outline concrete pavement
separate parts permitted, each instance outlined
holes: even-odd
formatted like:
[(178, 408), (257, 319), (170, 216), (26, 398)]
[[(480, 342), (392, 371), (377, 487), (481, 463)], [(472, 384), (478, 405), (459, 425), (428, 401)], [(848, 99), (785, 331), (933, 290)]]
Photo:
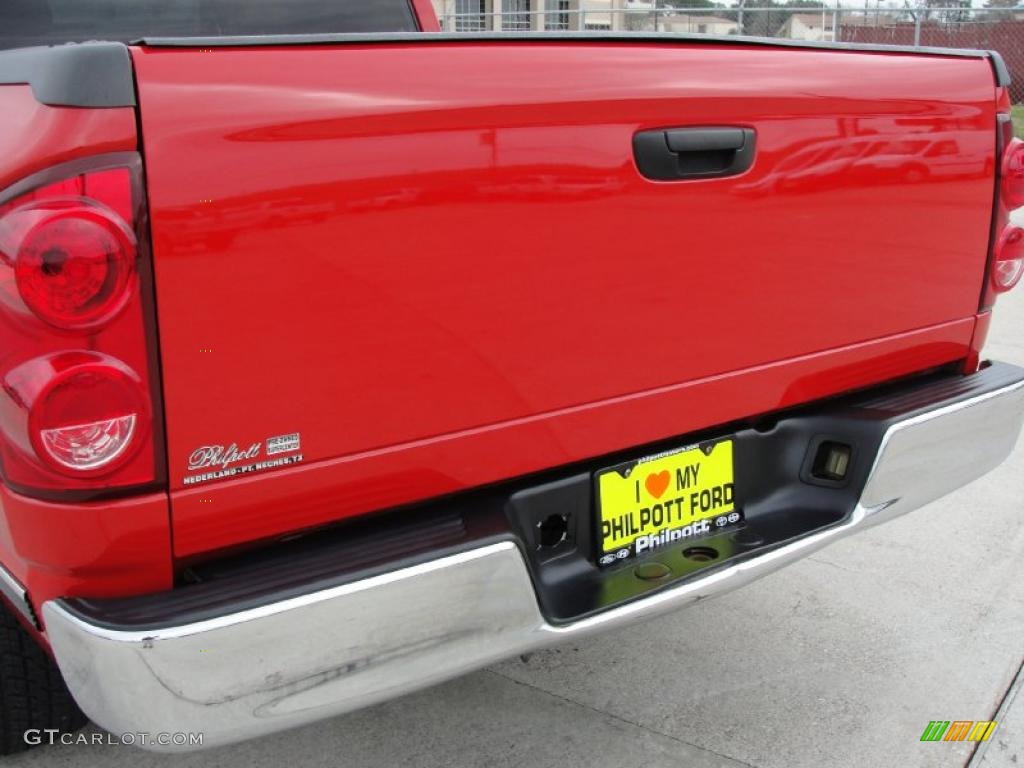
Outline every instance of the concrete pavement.
[(979, 745), (969, 768), (1016, 768), (1024, 763), (1024, 664), (1016, 680), (1009, 690), (994, 718), (998, 723), (997, 730), (987, 742)]
[[(242, 745), (184, 756), (153, 755), (125, 747), (48, 747), (5, 761), (10, 766), (248, 767), (253, 766), (587, 766), (754, 766), (772, 768), (836, 766), (959, 766), (972, 759), (972, 745), (918, 741), (929, 720), (989, 720), (1005, 700), (1003, 720), (978, 762), (986, 767), (1024, 764), (1024, 693), (1007, 696), (1024, 658), (1024, 445), (1020, 444), (1009, 462), (983, 480), (900, 520), (838, 543), (804, 561), (730, 595), (633, 628), (517, 660), (372, 709)], [(1024, 290), (1001, 298), (986, 353), (1024, 366)]]

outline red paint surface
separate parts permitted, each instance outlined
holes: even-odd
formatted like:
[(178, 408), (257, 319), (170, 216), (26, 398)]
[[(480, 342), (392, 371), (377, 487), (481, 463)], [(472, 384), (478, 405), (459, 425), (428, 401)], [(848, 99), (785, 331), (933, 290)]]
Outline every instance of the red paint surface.
[(37, 609), (48, 599), (61, 596), (123, 596), (160, 591), (172, 587), (173, 580), (167, 498), (163, 493), (127, 499), (89, 504), (58, 504), (26, 498), (0, 485), (0, 561), (27, 589)]
[[(446, 42), (362, 46), (132, 51), (138, 74), (154, 242), (176, 555), (187, 555), (497, 480), (730, 421), (968, 356), (984, 271), (991, 212), (995, 108), (991, 68), (984, 60), (704, 45)], [(689, 125), (750, 125), (758, 134), (757, 162), (742, 178), (676, 183), (651, 183), (636, 173), (630, 139), (637, 130)], [(253, 443), (300, 431), (305, 465), (196, 487), (183, 487), (189, 455), (200, 445)]]
[(636, 395), (330, 460), (174, 493), (175, 555), (183, 556), (315, 525), (377, 509), (382, 509), (564, 464), (798, 404), (908, 374), (957, 359), (966, 354), (974, 326), (973, 318), (921, 331)]
[(101, 153), (135, 150), (136, 144), (136, 125), (134, 109), (89, 109), (54, 107), (38, 104), (29, 85), (0, 85), (0, 191), (31, 174), (63, 162)]

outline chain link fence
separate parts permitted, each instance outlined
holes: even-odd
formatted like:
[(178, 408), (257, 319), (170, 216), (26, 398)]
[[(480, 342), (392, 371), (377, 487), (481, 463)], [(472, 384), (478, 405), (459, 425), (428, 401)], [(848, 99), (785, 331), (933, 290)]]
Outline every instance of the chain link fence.
[(840, 5), (749, 7), (739, 3), (708, 8), (676, 8), (659, 2), (636, 0), (451, 0), (435, 0), (443, 30), (462, 32), (497, 31), (546, 31), (557, 30), (674, 33), (717, 36), (752, 36), (794, 40), (930, 47), (992, 49), (1000, 52), (1014, 77), (1011, 96), (1016, 104), (1024, 104), (1024, 8), (916, 7), (849, 7)]

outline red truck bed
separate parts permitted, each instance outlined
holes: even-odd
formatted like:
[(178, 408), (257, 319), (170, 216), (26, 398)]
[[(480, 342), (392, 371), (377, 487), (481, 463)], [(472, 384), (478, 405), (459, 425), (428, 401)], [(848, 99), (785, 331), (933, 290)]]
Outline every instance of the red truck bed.
[[(1008, 222), (1008, 210), (1024, 204), (1024, 143), (1012, 139), (1006, 72), (996, 53), (783, 45), (754, 41), (628, 36), (323, 35), (138, 39), (128, 13), (116, 42), (0, 50), (0, 642), (45, 679), (45, 692), (0, 675), (0, 753), (23, 747), (29, 728), (73, 728), (85, 713), (113, 733), (203, 732), (202, 746), (226, 743), (375, 703), (511, 656), (635, 621), (730, 590), (858, 531), (918, 508), (988, 472), (1011, 452), (1024, 423), (1024, 370), (980, 358), (995, 298), (1024, 274), (1024, 231)], [(232, 17), (232, 0), (207, 0), (195, 23), (315, 24), (317, 3)], [(397, 0), (359, 9), (338, 4), (338, 22), (422, 30), (435, 22)], [(27, 15), (0, 35), (33, 36)]]

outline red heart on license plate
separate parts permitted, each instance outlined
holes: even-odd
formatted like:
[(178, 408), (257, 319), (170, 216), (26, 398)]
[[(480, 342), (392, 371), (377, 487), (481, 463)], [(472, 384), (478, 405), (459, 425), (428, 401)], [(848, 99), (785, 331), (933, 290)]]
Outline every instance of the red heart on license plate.
[(666, 470), (659, 473), (653, 473), (647, 476), (645, 482), (645, 486), (648, 492), (656, 498), (660, 498), (667, 488), (670, 481), (670, 473)]

